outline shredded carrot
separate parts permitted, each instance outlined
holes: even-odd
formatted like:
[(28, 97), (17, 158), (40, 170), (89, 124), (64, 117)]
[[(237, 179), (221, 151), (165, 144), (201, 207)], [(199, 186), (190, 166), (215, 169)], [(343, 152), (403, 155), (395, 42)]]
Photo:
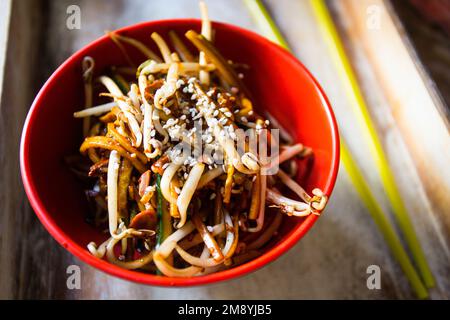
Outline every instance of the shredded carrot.
[(130, 142), (115, 129), (113, 124), (109, 122), (107, 126), (108, 134), (117, 141), (118, 141), (121, 146), (131, 154), (131, 156), (135, 155), (142, 163), (146, 163), (147, 162), (147, 158), (143, 153), (139, 151), (134, 147), (132, 146)]
[[(178, 179), (175, 177), (174, 177), (171, 182), (170, 186), (170, 190), (172, 197), (176, 198), (178, 197), (178, 193), (176, 192), (176, 188), (179, 188), (180, 186)], [(176, 202), (174, 201), (175, 202), (170, 202), (170, 215), (175, 218), (180, 218), (180, 214)]]
[(232, 187), (233, 187), (233, 177), (235, 170), (233, 164), (229, 164), (227, 167), (227, 176), (224, 189), (224, 193), (223, 202), (227, 204), (229, 204), (230, 203)]
[(258, 218), (258, 214), (260, 206), (260, 201), (261, 201), (260, 197), (261, 191), (260, 193), (261, 187), (261, 177), (259, 172), (256, 176), (256, 178), (253, 183), (251, 194), (251, 199), (252, 199), (248, 216), (249, 221), (250, 220), (255, 220)]
[(118, 185), (118, 207), (119, 217), (124, 218), (128, 217), (128, 205), (127, 207), (128, 199), (128, 187), (130, 182), (132, 170), (133, 168), (130, 162), (125, 158), (121, 163), (119, 172)]

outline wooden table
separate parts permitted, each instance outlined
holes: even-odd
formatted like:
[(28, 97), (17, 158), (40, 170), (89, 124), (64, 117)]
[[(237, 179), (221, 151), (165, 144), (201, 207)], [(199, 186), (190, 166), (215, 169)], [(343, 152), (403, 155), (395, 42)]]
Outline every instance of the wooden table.
[[(354, 299), (385, 299), (414, 298), (407, 282), (342, 168), (333, 196), (325, 214), (301, 242), (274, 263), (245, 277), (219, 284), (186, 289), (162, 288), (139, 285), (106, 275), (79, 261), (58, 245), (43, 228), (30, 208), (21, 183), (18, 160), (20, 133), (28, 109), (35, 95), (45, 80), (70, 54), (103, 34), (104, 30), (117, 28), (142, 21), (175, 17), (200, 17), (196, 2), (191, 0), (117, 0), (14, 1), (9, 19), (10, 0), (0, 3), (0, 74), (5, 60), (3, 86), (0, 79), (1, 106), (0, 111), (0, 271), (0, 298), (163, 299)], [(420, 62), (412, 56), (398, 22), (387, 11), (384, 1), (336, 0), (330, 4), (348, 49), (391, 165), (438, 284), (431, 294), (435, 299), (447, 299), (450, 294), (450, 257), (448, 248), (450, 244), (449, 177), (450, 149), (447, 121), (440, 111), (442, 104)], [(330, 59), (306, 0), (272, 0), (265, 2), (297, 55), (323, 85), (336, 111), (341, 131), (362, 168), (374, 192), (388, 213), (389, 208), (375, 167)], [(208, 0), (210, 15), (214, 20), (229, 22), (259, 32), (240, 0)], [(82, 290), (68, 290), (66, 268), (73, 264), (80, 265), (82, 274)], [(66, 26), (66, 8), (73, 4), (81, 7), (81, 30), (68, 30)], [(369, 290), (366, 285), (367, 275), (366, 270), (369, 265), (381, 266), (382, 290)], [(381, 7), (381, 30), (370, 30), (364, 27), (369, 4)], [(9, 33), (5, 31), (9, 20)]]

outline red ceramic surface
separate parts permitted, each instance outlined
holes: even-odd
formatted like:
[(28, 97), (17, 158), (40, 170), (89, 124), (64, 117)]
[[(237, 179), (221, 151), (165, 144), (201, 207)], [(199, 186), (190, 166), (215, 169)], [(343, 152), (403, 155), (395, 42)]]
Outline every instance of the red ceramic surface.
[[(319, 217), (311, 215), (305, 219), (286, 218), (277, 238), (269, 245), (262, 256), (240, 266), (224, 271), (200, 277), (184, 278), (172, 278), (123, 269), (92, 256), (86, 249), (87, 242), (104, 240), (104, 235), (84, 221), (87, 204), (80, 184), (64, 165), (63, 157), (76, 152), (81, 142), (81, 121), (73, 118), (72, 114), (83, 107), (83, 86), (81, 74), (81, 61), (85, 55), (95, 58), (97, 71), (112, 65), (126, 65), (126, 60), (110, 39), (105, 36), (83, 48), (72, 56), (56, 70), (38, 94), (30, 110), (23, 129), (20, 153), (21, 171), (26, 192), (33, 208), (43, 225), (62, 246), (89, 265), (116, 276), (141, 283), (165, 286), (189, 286), (216, 282), (241, 276), (262, 267), (275, 259), (292, 247), (312, 226)], [(312, 173), (302, 183), (309, 192), (315, 187), (321, 188), (327, 195), (331, 194), (336, 179), (339, 163), (339, 140), (336, 122), (330, 105), (321, 88), (301, 63), (285, 50), (254, 33), (229, 24), (213, 23), (216, 34), (215, 42), (224, 56), (236, 62), (248, 64), (250, 68), (245, 74), (245, 82), (251, 92), (256, 109), (268, 109), (297, 140), (313, 148), (315, 154)], [(176, 30), (180, 35), (189, 29), (200, 30), (200, 20), (187, 19), (146, 22), (118, 30), (121, 34), (138, 39), (154, 47), (150, 40), (151, 32), (156, 31), (166, 37), (168, 30)], [(144, 60), (140, 53), (131, 48), (132, 58), (138, 63)]]

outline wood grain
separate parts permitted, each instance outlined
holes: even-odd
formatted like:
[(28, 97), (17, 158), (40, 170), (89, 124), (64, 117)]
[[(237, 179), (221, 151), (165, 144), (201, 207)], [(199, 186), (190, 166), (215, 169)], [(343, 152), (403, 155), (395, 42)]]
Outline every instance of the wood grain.
[[(157, 288), (132, 283), (115, 278), (98, 271), (74, 258), (59, 246), (43, 228), (31, 210), (24, 194), (19, 175), (18, 156), (20, 133), (26, 113), (37, 91), (53, 70), (75, 51), (109, 30), (142, 21), (174, 17), (199, 17), (198, 9), (193, 0), (120, 0), (116, 1), (96, 0), (29, 1), (16, 0), (13, 6), (3, 94), (1, 98), (0, 121), (0, 165), (2, 172), (0, 182), (1, 231), (0, 236), (0, 298), (158, 299), (267, 299), (271, 298), (302, 299), (393, 299), (413, 297), (406, 281), (349, 181), (345, 171), (341, 170), (335, 191), (326, 212), (308, 235), (286, 254), (270, 265), (245, 277), (219, 284), (186, 289)], [(436, 237), (427, 213), (433, 200), (424, 190), (424, 181), (418, 173), (420, 169), (412, 157), (410, 146), (398, 124), (401, 119), (393, 116), (384, 88), (373, 71), (372, 61), (364, 50), (361, 41), (349, 27), (341, 1), (333, 1), (333, 10), (348, 44), (353, 61), (391, 162), (397, 174), (406, 201), (418, 216), (414, 221), (429, 256), (433, 271), (441, 284), (438, 290), (433, 291), (433, 298), (446, 298), (450, 290), (448, 261), (443, 259), (442, 245)], [(374, 191), (384, 208), (388, 208), (375, 167), (367, 151), (327, 53), (307, 2), (302, 0), (266, 0), (270, 10), (296, 54), (321, 82), (331, 101), (339, 120), (341, 132), (346, 138)], [(212, 19), (233, 23), (257, 31), (241, 1), (208, 0)], [(68, 30), (65, 23), (67, 5), (79, 4), (82, 14), (82, 30)], [(72, 264), (80, 265), (82, 272), (82, 290), (68, 290), (66, 286), (66, 267)], [(382, 272), (382, 290), (368, 290), (366, 286), (366, 268), (373, 264), (380, 265)]]
[[(413, 0), (407, 1), (397, 0), (393, 0), (392, 4), (396, 12), (401, 20), (407, 34), (408, 38), (412, 43), (422, 63), (426, 66), (427, 72), (429, 72), (439, 92), (446, 104), (441, 112), (450, 120), (450, 37), (450, 29), (448, 28), (450, 21), (439, 21), (443, 16), (447, 15), (450, 7), (450, 2), (441, 1), (444, 8), (440, 10), (429, 2)], [(441, 11), (437, 14), (433, 15), (432, 10)], [(423, 23), (424, 17), (428, 19), (429, 23)], [(430, 1), (433, 3), (440, 2), (439, 1)]]
[[(442, 112), (445, 107), (423, 66), (415, 54), (400, 22), (393, 12), (389, 2), (380, 0), (370, 1), (357, 1), (351, 0), (335, 3), (335, 9), (348, 16), (347, 23), (341, 23), (341, 30), (347, 37), (347, 48), (353, 57), (364, 56), (370, 69), (364, 74), (359, 73), (361, 80), (370, 72), (374, 81), (372, 85), (366, 87), (365, 95), (369, 97), (374, 85), (378, 85), (382, 92), (386, 103), (371, 110), (373, 116), (377, 122), (379, 131), (385, 136), (384, 145), (390, 155), (389, 160), (396, 173), (396, 179), (401, 186), (414, 185), (413, 190), (403, 186), (402, 194), (407, 200), (415, 196), (422, 199), (414, 203), (407, 202), (407, 207), (418, 231), (429, 260), (435, 259), (439, 266), (450, 266), (449, 238), (450, 200), (448, 196), (450, 189), (450, 170), (444, 170), (450, 161), (450, 139), (447, 119)], [(369, 7), (380, 8), (380, 29), (374, 29), (367, 26)], [(427, 253), (436, 249), (437, 246), (440, 250), (439, 259)], [(438, 285), (448, 289), (449, 284), (446, 279), (442, 279)], [(402, 157), (394, 156), (400, 149), (406, 149)], [(405, 167), (409, 168), (410, 175), (399, 174)], [(389, 118), (394, 121), (385, 121)]]
[[(1, 283), (0, 298), (40, 298), (65, 297), (65, 274), (58, 273), (59, 266), (66, 264), (73, 259), (49, 236), (33, 213), (25, 197), (19, 173), (19, 152), (20, 132), (28, 109), (37, 91), (43, 82), (42, 69), (35, 66), (43, 66), (41, 46), (41, 38), (44, 21), (45, 3), (22, 1), (13, 2), (9, 41), (6, 59), (6, 68), (3, 94), (1, 99), (0, 120), (0, 165), (2, 169), (0, 201), (1, 217)], [(16, 19), (25, 12), (29, 12), (26, 19)]]

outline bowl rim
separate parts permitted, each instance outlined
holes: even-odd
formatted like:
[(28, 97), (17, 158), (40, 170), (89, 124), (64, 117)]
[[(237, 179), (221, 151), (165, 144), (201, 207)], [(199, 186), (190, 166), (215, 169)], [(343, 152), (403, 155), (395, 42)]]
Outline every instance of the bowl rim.
[[(33, 210), (49, 233), (66, 249), (81, 260), (97, 269), (120, 278), (142, 284), (169, 287), (185, 287), (215, 283), (240, 277), (246, 275), (263, 267), (275, 260), (295, 245), (309, 230), (318, 219), (318, 215), (309, 215), (302, 224), (288, 234), (283, 241), (259, 257), (241, 265), (227, 270), (203, 276), (186, 278), (177, 278), (148, 274), (132, 270), (123, 269), (104, 260), (94, 257), (84, 248), (71, 239), (64, 231), (59, 228), (49, 214), (39, 197), (39, 193), (30, 175), (29, 150), (30, 141), (29, 132), (36, 118), (36, 110), (41, 104), (42, 99), (61, 75), (63, 70), (88, 51), (102, 42), (107, 40), (109, 36), (105, 35), (79, 49), (60, 65), (52, 74), (40, 90), (34, 100), (24, 123), (20, 146), (20, 169), (25, 191)], [(238, 33), (243, 33), (252, 41), (256, 41), (275, 48), (303, 70), (310, 79), (322, 100), (322, 105), (326, 112), (328, 122), (331, 128), (332, 150), (332, 160), (330, 173), (323, 191), (328, 197), (331, 193), (336, 181), (339, 167), (340, 151), (340, 142), (337, 122), (329, 101), (319, 83), (305, 66), (287, 50), (254, 32), (238, 26), (221, 22), (213, 22), (213, 25), (228, 29)], [(150, 28), (157, 25), (190, 24), (200, 24), (201, 19), (165, 19), (142, 22), (115, 30), (120, 33), (132, 31), (141, 28)]]

